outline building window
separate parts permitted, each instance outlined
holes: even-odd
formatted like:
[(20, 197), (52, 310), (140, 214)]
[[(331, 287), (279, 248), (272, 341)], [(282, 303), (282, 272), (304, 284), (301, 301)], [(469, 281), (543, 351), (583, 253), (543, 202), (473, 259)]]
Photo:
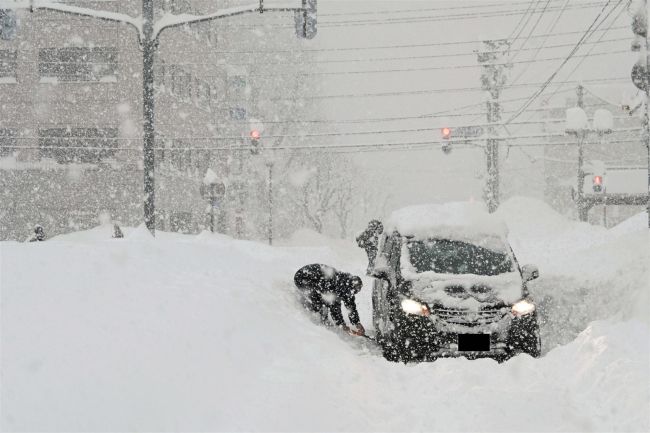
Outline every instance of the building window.
[(17, 55), (17, 51), (13, 50), (0, 50), (0, 83), (15, 83), (16, 81)]
[(197, 106), (204, 108), (209, 109), (210, 105), (210, 95), (211, 91), (210, 86), (207, 82), (197, 79), (195, 84), (197, 101)]
[(40, 154), (42, 158), (50, 158), (54, 159), (59, 163), (79, 162), (86, 163), (96, 163), (105, 158), (113, 156), (116, 152), (118, 145), (117, 140), (118, 128), (46, 128), (38, 130)]
[(241, 76), (232, 76), (228, 77), (228, 81), (227, 86), (229, 99), (232, 101), (243, 101), (247, 99), (246, 89), (247, 87), (247, 81), (245, 76)]
[(39, 50), (39, 75), (41, 82), (58, 81), (64, 82), (115, 81), (117, 77), (117, 48), (111, 47), (98, 47), (92, 48), (74, 47), (66, 48), (44, 48)]
[(181, 68), (176, 65), (169, 66), (169, 71), (171, 78), (171, 93), (177, 96), (182, 99), (191, 99), (191, 82), (192, 78), (191, 74), (185, 71)]
[(5, 40), (13, 40), (16, 36), (17, 18), (16, 14), (14, 10), (6, 9), (0, 9), (0, 39)]
[(248, 119), (247, 118), (247, 111), (245, 108), (237, 107), (232, 107), (234, 108), (230, 108), (230, 116), (231, 120), (239, 120), (239, 121)]
[(176, 211), (172, 211), (169, 213), (170, 223), (170, 228), (172, 232), (190, 233), (192, 229), (192, 215), (190, 212)]
[(12, 156), (17, 147), (17, 135), (15, 129), (4, 128), (0, 128), (0, 157)]

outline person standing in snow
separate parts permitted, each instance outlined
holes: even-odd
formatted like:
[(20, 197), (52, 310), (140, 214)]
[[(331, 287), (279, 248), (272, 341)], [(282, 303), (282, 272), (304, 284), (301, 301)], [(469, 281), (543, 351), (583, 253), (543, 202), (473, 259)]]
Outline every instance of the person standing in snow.
[[(303, 306), (310, 311), (319, 313), (323, 323), (327, 323), (328, 315), (330, 315), (335, 325), (340, 327), (351, 335), (365, 335), (365, 330), (360, 322), (354, 296), (361, 290), (363, 284), (360, 277), (338, 271), (332, 267), (320, 264), (310, 264), (299, 269), (294, 276), (294, 282), (297, 288), (303, 293)], [(343, 303), (348, 311), (348, 317), (351, 324), (355, 326), (355, 331), (346, 325), (342, 314), (341, 303)]]
[(41, 225), (37, 224), (34, 228), (34, 233), (29, 237), (27, 241), (30, 242), (37, 242), (44, 241), (45, 239), (45, 235), (43, 227)]
[(112, 237), (115, 238), (124, 238), (123, 231), (122, 233), (121, 229), (117, 223), (113, 224), (113, 233)]
[(373, 219), (369, 223), (365, 231), (360, 234), (356, 239), (358, 246), (366, 251), (368, 259), (367, 275), (371, 275), (372, 270), (374, 269), (376, 257), (378, 249), (379, 236), (383, 231), (383, 225), (379, 220)]

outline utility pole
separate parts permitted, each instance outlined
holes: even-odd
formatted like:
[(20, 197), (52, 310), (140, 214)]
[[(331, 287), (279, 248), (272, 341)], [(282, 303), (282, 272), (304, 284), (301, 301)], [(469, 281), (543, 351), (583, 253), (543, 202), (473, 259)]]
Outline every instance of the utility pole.
[(645, 55), (645, 71), (644, 75), (645, 83), (645, 105), (643, 127), (643, 141), (646, 147), (647, 152), (648, 174), (648, 185), (646, 209), (648, 217), (648, 228), (650, 228), (650, 115), (649, 111), (650, 99), (650, 60), (649, 56), (650, 52), (650, 47), (648, 39), (647, 23), (649, 18), (647, 0), (646, 1), (644, 11), (646, 24), (645, 29), (644, 41)]
[(505, 71), (513, 66), (503, 60), (509, 55), (510, 44), (509, 40), (483, 40), (483, 50), (477, 53), (478, 61), (482, 66), (483, 71), (481, 76), (482, 88), (488, 92), (490, 97), (487, 103), (488, 138), (486, 144), (487, 179), (485, 193), (485, 200), (490, 213), (495, 212), (499, 205), (500, 200), (499, 193), (500, 182), (499, 163), (499, 140), (497, 133), (496, 123), (501, 120), (501, 109), (499, 101), (500, 93), (507, 79)]
[(648, 21), (650, 17), (648, 11), (648, 1), (644, 0), (643, 3), (635, 3), (636, 10), (630, 10), (632, 17), (632, 31), (636, 35), (631, 46), (632, 51), (636, 51), (640, 52), (639, 59), (632, 69), (631, 74), (632, 81), (634, 85), (645, 93), (645, 104), (642, 134), (642, 141), (647, 151), (648, 177), (648, 187), (646, 201), (646, 209), (648, 216), (648, 226), (650, 229), (650, 116), (649, 112), (650, 98), (650, 47), (648, 37)]
[(268, 168), (268, 237), (269, 245), (272, 245), (273, 237), (273, 168), (274, 164), (272, 160), (268, 160), (266, 164)]
[[(294, 12), (296, 35), (302, 39), (313, 39), (317, 32), (316, 23), (317, 0), (302, 0), (302, 7), (277, 7), (265, 8), (262, 0), (256, 5), (230, 8), (223, 12), (217, 12), (204, 15), (175, 14), (167, 14), (163, 20), (155, 21), (154, 0), (142, 0), (142, 20), (120, 13), (100, 13), (104, 11), (45, 0), (30, 0), (29, 4), (12, 6), (8, 9), (28, 8), (32, 12), (41, 9), (76, 16), (90, 17), (105, 21), (118, 22), (130, 25), (136, 29), (143, 54), (143, 155), (144, 177), (144, 221), (147, 228), (155, 236), (155, 170), (154, 77), (154, 61), (160, 35), (165, 29), (192, 25), (252, 13), (277, 12)], [(0, 30), (4, 34), (5, 26), (4, 20), (0, 24)]]
[(244, 157), (245, 159), (245, 147), (242, 145), (238, 153), (238, 170), (236, 186), (237, 198), (237, 206), (235, 214), (235, 233), (237, 238), (242, 239), (244, 236), (244, 219), (245, 197), (245, 176), (244, 172), (245, 164)]
[[(586, 131), (580, 132), (576, 131), (578, 140), (578, 157), (577, 180), (577, 198), (576, 203), (578, 211), (578, 216), (580, 221), (586, 222), (588, 209), (584, 199), (584, 181), (585, 177), (584, 166), (584, 142), (586, 135)], [(577, 106), (582, 109), (584, 109), (584, 88), (582, 85), (578, 85), (576, 90), (577, 98)]]

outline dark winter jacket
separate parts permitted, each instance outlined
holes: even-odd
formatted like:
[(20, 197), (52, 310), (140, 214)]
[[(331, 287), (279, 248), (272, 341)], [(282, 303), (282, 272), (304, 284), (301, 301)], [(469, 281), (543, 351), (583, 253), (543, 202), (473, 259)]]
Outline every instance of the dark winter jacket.
[(39, 225), (38, 225), (34, 227), (34, 232), (32, 235), (28, 240), (28, 242), (35, 242), (44, 241), (45, 239), (45, 235), (43, 227)]
[(334, 268), (326, 265), (318, 264), (310, 264), (299, 269), (294, 276), (295, 285), (300, 289), (306, 292), (306, 296), (318, 294), (328, 308), (334, 322), (338, 327), (345, 324), (342, 313), (341, 307), (341, 303), (344, 304), (349, 313), (348, 318), (353, 325), (357, 325), (360, 321), (355, 301), (355, 295), (360, 289), (362, 284), (360, 278), (351, 274), (338, 271)]
[(377, 220), (370, 221), (366, 230), (359, 235), (356, 239), (358, 246), (366, 251), (368, 258), (368, 263), (367, 272), (370, 276), (374, 267), (378, 248), (379, 237), (383, 231), (383, 226), (381, 222)]
[(356, 239), (358, 246), (366, 250), (376, 250), (377, 248), (379, 236), (383, 231), (383, 226), (381, 222), (377, 220), (372, 220), (369, 224), (365, 231), (360, 234)]

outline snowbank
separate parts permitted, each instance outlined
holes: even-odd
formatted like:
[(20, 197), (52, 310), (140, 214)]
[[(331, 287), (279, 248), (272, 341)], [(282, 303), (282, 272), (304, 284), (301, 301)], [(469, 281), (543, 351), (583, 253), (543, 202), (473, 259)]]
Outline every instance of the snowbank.
[[(367, 340), (349, 337), (316, 325), (318, 321), (301, 310), (291, 283), (294, 270), (306, 263), (321, 262), (360, 271), (366, 267), (362, 257), (351, 262), (330, 247), (275, 247), (204, 233), (198, 237), (158, 232), (156, 241), (99, 240), (94, 230), (36, 244), (0, 243), (1, 273), (2, 427), (3, 431), (459, 431), (648, 431), (650, 327), (647, 321), (618, 317), (618, 304), (612, 304), (605, 320), (589, 321), (571, 333), (572, 339), (536, 359), (521, 355), (502, 365), (490, 360), (443, 359), (434, 363), (407, 366), (386, 362)], [(624, 290), (628, 280), (641, 280), (645, 268), (624, 250), (639, 247), (639, 231), (609, 241), (607, 232), (568, 222), (549, 212), (533, 215), (544, 207), (519, 198), (506, 203), (500, 213), (518, 229), (511, 232), (522, 241), (520, 254), (539, 260), (542, 276), (539, 289), (568, 302), (555, 307), (584, 318), (579, 288), (598, 267), (610, 268), (600, 276), (610, 275), (616, 266), (624, 278), (596, 281), (627, 302), (635, 292)], [(586, 245), (564, 243), (566, 251), (556, 247), (556, 257), (546, 255), (545, 247), (565, 238), (590, 242), (584, 231), (600, 236), (596, 241), (618, 259), (609, 264), (587, 267), (574, 252)], [(370, 325), (370, 281), (366, 277), (359, 302), (362, 323)], [(553, 273), (571, 269), (555, 262), (575, 261), (576, 273)], [(525, 243), (539, 236), (549, 236), (544, 243)], [(352, 244), (347, 254), (357, 257), (360, 250)], [(548, 226), (537, 223), (557, 223), (558, 235)]]

